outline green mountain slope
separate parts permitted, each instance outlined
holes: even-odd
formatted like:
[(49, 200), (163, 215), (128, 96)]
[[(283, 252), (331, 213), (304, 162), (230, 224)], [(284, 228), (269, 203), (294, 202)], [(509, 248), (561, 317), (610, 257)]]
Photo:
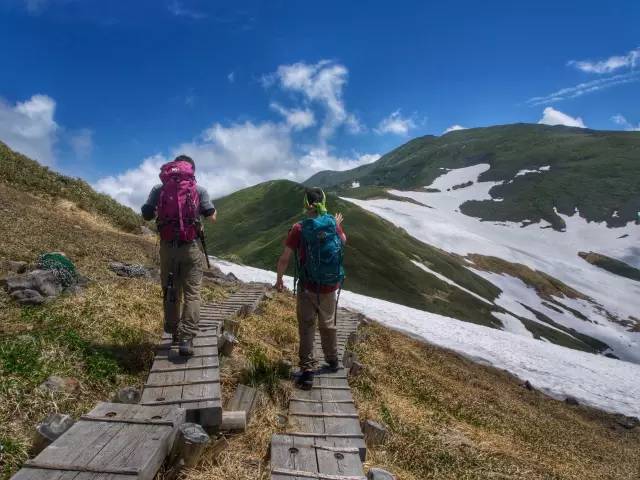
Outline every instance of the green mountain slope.
[[(356, 206), (329, 194), (328, 205), (331, 212), (343, 212), (348, 240), (345, 255), (345, 267), (347, 271), (346, 289), (476, 323), (498, 327), (499, 323), (490, 313), (491, 307), (460, 289), (439, 280), (413, 264), (411, 260), (420, 261), (468, 289), (492, 301), (500, 290), (465, 268), (461, 259), (419, 242), (402, 230)], [(290, 227), (302, 217), (303, 186), (289, 181), (273, 181), (242, 190), (216, 201), (216, 205), (220, 212), (218, 225), (209, 228), (208, 245), (209, 252), (214, 255), (237, 255), (245, 264), (273, 270), (283, 247), (283, 241)]]
[[(492, 168), (480, 176), (480, 181), (514, 181), (494, 187), (491, 191), (493, 198), (504, 198), (504, 202), (472, 201), (461, 206), (463, 213), (488, 220), (531, 221), (547, 220), (557, 229), (564, 228), (564, 222), (554, 211), (555, 206), (561, 213), (571, 215), (577, 207), (586, 219), (596, 221), (606, 221), (609, 226), (619, 226), (636, 219), (636, 213), (640, 208), (640, 132), (611, 132), (556, 126), (517, 124), (451, 132), (440, 137), (428, 136), (417, 138), (387, 154), (374, 163), (344, 172), (321, 172), (308, 179), (304, 184), (321, 186), (337, 192), (349, 191), (349, 196), (380, 195), (380, 189), (370, 189), (360, 194), (350, 186), (353, 181), (358, 181), (362, 187), (389, 187), (401, 189), (418, 189), (430, 184), (442, 173), (441, 168), (459, 168), (482, 163), (489, 163)], [(525, 169), (533, 170), (546, 165), (550, 166), (550, 171), (515, 177), (519, 171)]]
[(116, 226), (128, 231), (135, 231), (142, 223), (142, 218), (131, 209), (122, 205), (107, 195), (96, 192), (91, 186), (81, 179), (68, 177), (55, 172), (27, 157), (11, 150), (8, 146), (0, 141), (0, 181), (5, 183), (18, 190), (53, 199), (63, 199), (71, 201), (84, 210), (102, 215)]

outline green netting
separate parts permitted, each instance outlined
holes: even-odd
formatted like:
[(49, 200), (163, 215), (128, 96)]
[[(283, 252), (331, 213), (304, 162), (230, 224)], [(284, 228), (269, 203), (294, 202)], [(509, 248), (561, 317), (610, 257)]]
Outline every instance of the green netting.
[(75, 266), (66, 256), (58, 253), (46, 253), (39, 256), (37, 263), (37, 268), (44, 270), (50, 270), (54, 272), (58, 280), (64, 287), (68, 287), (76, 283), (77, 279), (77, 274)]

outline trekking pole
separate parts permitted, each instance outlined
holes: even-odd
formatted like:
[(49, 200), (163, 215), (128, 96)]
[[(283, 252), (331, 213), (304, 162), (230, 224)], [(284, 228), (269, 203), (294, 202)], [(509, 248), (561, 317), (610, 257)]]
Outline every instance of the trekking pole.
[(207, 252), (205, 236), (204, 229), (202, 223), (198, 222), (197, 227), (198, 236), (201, 242), (206, 261), (207, 267), (208, 269), (212, 268), (210, 266), (210, 261)]

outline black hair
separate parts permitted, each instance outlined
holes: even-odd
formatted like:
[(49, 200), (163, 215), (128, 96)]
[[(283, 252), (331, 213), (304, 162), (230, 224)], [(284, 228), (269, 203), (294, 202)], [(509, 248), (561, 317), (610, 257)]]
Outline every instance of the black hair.
[(174, 160), (175, 162), (180, 161), (182, 161), (187, 162), (191, 164), (194, 170), (195, 170), (195, 163), (192, 158), (186, 155), (178, 155)]
[(309, 205), (313, 205), (315, 203), (322, 203), (324, 196), (323, 190), (318, 187), (312, 187), (306, 189), (305, 194)]

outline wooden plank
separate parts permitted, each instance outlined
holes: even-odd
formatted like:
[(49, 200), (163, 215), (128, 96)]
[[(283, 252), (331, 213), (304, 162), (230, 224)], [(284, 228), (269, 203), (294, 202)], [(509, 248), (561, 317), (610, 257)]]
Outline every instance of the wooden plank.
[(78, 479), (93, 480), (103, 479), (120, 480), (129, 479), (152, 480), (159, 469), (173, 442), (178, 426), (186, 419), (184, 410), (173, 407), (150, 408), (139, 405), (100, 403), (87, 415), (91, 420), (81, 419), (50, 446), (44, 450), (23, 469), (14, 476), (15, 480), (43, 479), (48, 480)]
[(245, 411), (247, 416), (247, 421), (248, 423), (252, 414), (257, 405), (259, 397), (257, 389), (242, 384), (238, 384), (234, 393), (234, 395), (226, 404), (225, 409), (231, 411)]

